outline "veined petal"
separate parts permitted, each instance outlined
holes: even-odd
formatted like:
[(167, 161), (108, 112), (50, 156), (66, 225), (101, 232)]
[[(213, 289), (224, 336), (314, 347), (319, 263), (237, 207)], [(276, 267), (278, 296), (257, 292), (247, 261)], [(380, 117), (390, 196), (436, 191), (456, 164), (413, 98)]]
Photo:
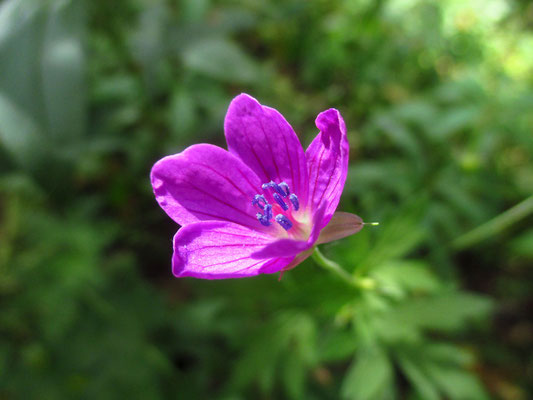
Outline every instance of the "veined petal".
[(273, 241), (272, 237), (263, 234), (234, 223), (218, 221), (205, 221), (191, 224), (180, 229), (174, 238), (173, 272), (176, 277), (193, 277), (207, 279), (216, 279), (237, 278), (253, 276), (263, 273), (271, 273), (278, 272), (291, 263), (294, 257), (282, 257), (260, 258), (251, 256)]
[(190, 147), (181, 153), (163, 158), (154, 165), (151, 172), (151, 179), (154, 192), (158, 202), (171, 218), (181, 225), (206, 220), (220, 220), (234, 222), (254, 229), (263, 230), (264, 228), (256, 218), (256, 211), (252, 206), (251, 201), (261, 188), (261, 182), (255, 173), (239, 159), (225, 150), (209, 144), (198, 144)]
[(293, 239), (279, 239), (259, 249), (255, 252), (251, 254), (252, 257), (259, 258), (264, 258), (287, 257), (291, 256), (293, 257), (307, 250), (314, 245), (308, 241), (301, 241)]
[(242, 159), (259, 177), (265, 183), (272, 181), (279, 183), (285, 181), (294, 193), (303, 200), (301, 206), (305, 208), (308, 188), (307, 179), (307, 167), (304, 152), (296, 133), (282, 115), (274, 109), (262, 105), (249, 95), (241, 94), (232, 101), (226, 115), (224, 127), (229, 151)]
[(324, 203), (328, 204), (324, 213), (324, 219), (320, 224), (320, 228), (324, 227), (330, 220), (339, 202), (346, 179), (348, 166), (349, 148), (344, 121), (338, 111), (334, 109), (329, 109), (319, 114), (315, 122), (320, 132), (309, 146), (305, 153), (308, 167), (309, 185), (309, 205), (316, 210)]
[(360, 231), (364, 226), (363, 220), (357, 215), (349, 213), (337, 211), (333, 215), (327, 226), (321, 231), (317, 241), (317, 244), (327, 243), (336, 240), (352, 235)]

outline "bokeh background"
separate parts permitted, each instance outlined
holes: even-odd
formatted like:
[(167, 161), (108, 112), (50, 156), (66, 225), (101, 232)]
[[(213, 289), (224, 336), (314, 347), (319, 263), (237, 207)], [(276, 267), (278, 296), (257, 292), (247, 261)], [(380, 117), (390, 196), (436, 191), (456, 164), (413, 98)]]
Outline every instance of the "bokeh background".
[[(533, 398), (533, 224), (533, 4), (525, 0), (90, 0), (4, 0), (0, 5), (0, 399), (379, 399), (524, 400)], [(231, 98), (244, 91), (284, 113), (306, 146), (315, 134), (314, 117), (325, 108), (338, 107), (347, 123), (351, 148), (350, 169), (340, 208), (381, 224), (322, 248), (324, 253), (366, 284), (351, 288), (309, 260), (278, 280), (276, 276), (214, 282), (172, 277), (170, 269), (171, 239), (177, 227), (155, 203), (149, 181), (150, 167), (162, 156), (178, 152), (193, 143), (206, 142), (224, 146), (223, 119)]]

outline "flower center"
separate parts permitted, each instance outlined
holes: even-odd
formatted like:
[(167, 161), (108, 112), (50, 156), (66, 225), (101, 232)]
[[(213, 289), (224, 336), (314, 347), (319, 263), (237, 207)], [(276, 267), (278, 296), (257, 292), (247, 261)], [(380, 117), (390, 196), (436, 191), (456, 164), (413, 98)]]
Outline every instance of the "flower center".
[(272, 223), (273, 214), (276, 213), (274, 220), (283, 228), (288, 231), (294, 226), (294, 220), (291, 216), (292, 211), (298, 211), (300, 207), (298, 198), (295, 194), (291, 194), (288, 184), (284, 182), (278, 184), (272, 181), (262, 185), (263, 194), (256, 194), (252, 201), (252, 205), (257, 206), (260, 211), (256, 215), (259, 222), (265, 226), (270, 226)]

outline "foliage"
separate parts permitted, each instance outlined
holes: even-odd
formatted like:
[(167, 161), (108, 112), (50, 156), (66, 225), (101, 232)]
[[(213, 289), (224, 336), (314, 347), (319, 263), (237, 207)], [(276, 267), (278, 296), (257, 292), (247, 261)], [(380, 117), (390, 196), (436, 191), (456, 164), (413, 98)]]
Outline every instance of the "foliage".
[[(18, 399), (105, 398), (266, 399), (526, 399), (533, 395), (529, 348), (533, 335), (529, 314), (533, 255), (532, 208), (533, 104), (531, 6), (526, 1), (460, 1), (384, 0), (380, 1), (122, 0), (5, 0), (0, 7), (0, 398)], [(175, 280), (170, 273), (170, 240), (176, 228), (155, 204), (147, 176), (154, 161), (200, 141), (223, 145), (223, 118), (231, 97), (243, 91), (282, 111), (307, 145), (315, 130), (312, 119), (323, 109), (336, 106), (346, 119), (351, 146), (350, 172), (340, 208), (382, 225), (364, 228), (359, 234), (324, 247), (324, 253), (357, 279), (355, 288), (308, 261), (283, 276), (226, 281)]]

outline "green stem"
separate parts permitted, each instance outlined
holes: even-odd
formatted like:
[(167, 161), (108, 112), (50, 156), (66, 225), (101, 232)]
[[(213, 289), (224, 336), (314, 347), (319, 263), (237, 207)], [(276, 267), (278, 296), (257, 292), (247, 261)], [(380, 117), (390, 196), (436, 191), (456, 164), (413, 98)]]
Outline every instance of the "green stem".
[(354, 284), (354, 278), (341, 267), (340, 265), (324, 256), (316, 246), (315, 248), (312, 257), (316, 263), (327, 270), (334, 273), (339, 277), (348, 283), (352, 285)]
[(366, 278), (364, 277), (360, 278), (353, 276), (347, 272), (337, 263), (325, 257), (319, 249), (316, 246), (312, 255), (313, 260), (320, 266), (329, 271), (333, 273), (338, 277), (350, 285), (355, 287), (359, 289), (375, 289), (375, 281), (371, 278)]
[(460, 250), (471, 246), (499, 233), (511, 225), (527, 216), (533, 212), (533, 196), (528, 197), (528, 198), (489, 221), (459, 237), (451, 243), (455, 249)]

